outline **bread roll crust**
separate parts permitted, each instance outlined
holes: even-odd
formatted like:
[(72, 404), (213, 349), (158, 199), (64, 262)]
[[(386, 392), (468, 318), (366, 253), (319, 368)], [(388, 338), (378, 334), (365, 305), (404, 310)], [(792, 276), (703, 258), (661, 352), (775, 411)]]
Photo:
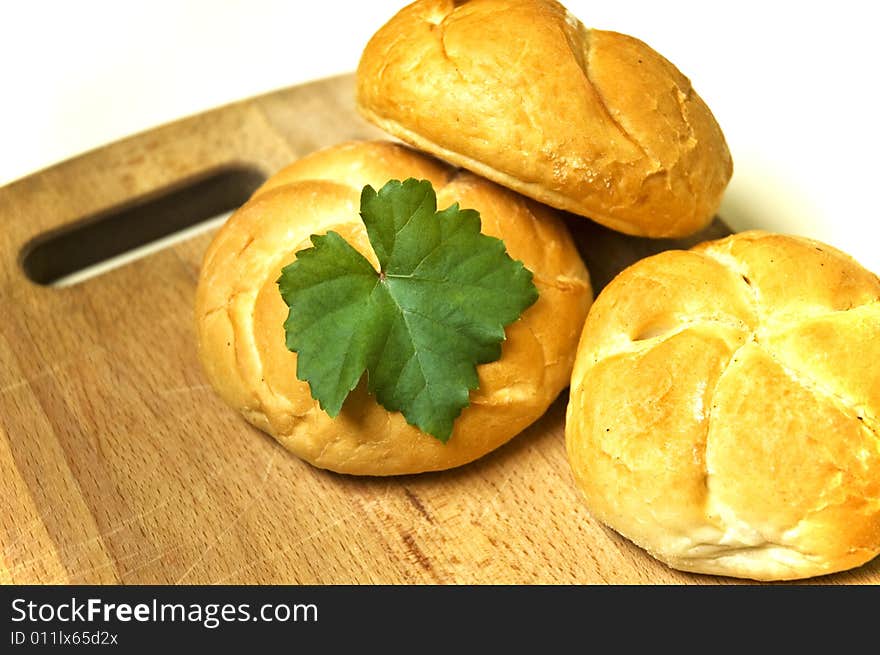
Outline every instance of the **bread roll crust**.
[(732, 172), (732, 162), (723, 134), (709, 109), (675, 66), (638, 39), (622, 34), (586, 28), (554, 0), (420, 0), (403, 9), (372, 37), (363, 52), (357, 72), (357, 105), (362, 114), (387, 132), (426, 151), (547, 204), (588, 217), (617, 231), (651, 237), (681, 237), (698, 231), (712, 220)]
[[(542, 415), (569, 380), (580, 329), (592, 299), (588, 273), (564, 224), (552, 211), (469, 173), (457, 171), (430, 157), (390, 142), (351, 142), (311, 154), (274, 175), (223, 225), (205, 254), (196, 297), (196, 322), (200, 357), (207, 377), (223, 399), (259, 428), (271, 434), (295, 454), (317, 466), (345, 473), (372, 475), (391, 475), (445, 469), (469, 462), (500, 446)], [(532, 272), (541, 297), (514, 323), (507, 327), (500, 360), (478, 367), (479, 388), (471, 393), (471, 402), (456, 421), (452, 436), (446, 445), (407, 424), (402, 414), (385, 411), (360, 384), (348, 397), (339, 416), (331, 419), (311, 397), (308, 385), (296, 378), (296, 354), (286, 350), (283, 324), (288, 312), (276, 285), (281, 269), (295, 259), (295, 252), (310, 246), (310, 235), (336, 230), (376, 266), (377, 262), (359, 214), (360, 191), (367, 183), (378, 189), (389, 180), (411, 177), (432, 181), (441, 209), (455, 202), (481, 212), (482, 232), (503, 239), (511, 257), (521, 260)]]
[(690, 571), (766, 580), (796, 579), (835, 572), (860, 565), (880, 553), (880, 366), (880, 280), (844, 254), (812, 240), (752, 231), (700, 245), (689, 251), (670, 251), (642, 260), (624, 271), (600, 294), (590, 311), (578, 350), (567, 413), (566, 444), (573, 473), (594, 515), (672, 567)]

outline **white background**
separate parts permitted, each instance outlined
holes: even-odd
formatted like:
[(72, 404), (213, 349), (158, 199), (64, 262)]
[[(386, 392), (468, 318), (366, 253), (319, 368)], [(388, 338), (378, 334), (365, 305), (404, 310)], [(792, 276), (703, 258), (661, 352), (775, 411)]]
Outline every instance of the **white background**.
[[(721, 216), (736, 229), (755, 227), (810, 236), (841, 247), (875, 272), (880, 271), (880, 210), (875, 199), (880, 182), (880, 127), (880, 60), (874, 2), (801, 2), (741, 1), (724, 3), (668, 0), (661, 2), (567, 0), (567, 6), (588, 26), (625, 32), (641, 38), (677, 65), (692, 81), (721, 124), (733, 153), (735, 173), (722, 204)], [(0, 10), (0, 185), (92, 148), (175, 119), (245, 97), (354, 69), (366, 40), (405, 2), (374, 0), (365, 2), (266, 0), (115, 2), (90, 0), (2, 3)]]

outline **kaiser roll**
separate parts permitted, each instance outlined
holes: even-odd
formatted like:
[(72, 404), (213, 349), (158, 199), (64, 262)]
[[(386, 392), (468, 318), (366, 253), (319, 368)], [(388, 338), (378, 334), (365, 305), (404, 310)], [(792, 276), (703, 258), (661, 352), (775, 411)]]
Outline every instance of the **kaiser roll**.
[[(568, 385), (579, 333), (592, 299), (588, 273), (564, 224), (548, 209), (470, 173), (459, 171), (406, 147), (386, 142), (345, 143), (307, 156), (273, 176), (223, 225), (205, 254), (197, 290), (196, 319), (199, 353), (207, 377), (220, 396), (255, 426), (271, 434), (290, 451), (319, 467), (352, 474), (387, 475), (446, 469), (474, 460), (503, 444), (543, 414), (551, 402)], [(480, 211), (483, 232), (502, 239), (511, 257), (522, 261), (532, 272), (540, 298), (507, 328), (500, 359), (478, 367), (479, 387), (457, 420), (450, 440), (445, 444), (409, 425), (401, 414), (384, 410), (366, 391), (363, 381), (348, 397), (339, 416), (331, 419), (311, 396), (308, 384), (296, 378), (297, 355), (286, 348), (284, 326), (288, 311), (276, 283), (284, 266), (294, 261), (296, 252), (311, 246), (310, 235), (336, 231), (377, 266), (359, 211), (360, 191), (367, 183), (378, 189), (389, 180), (410, 178), (429, 179), (437, 193), (439, 208), (455, 203)]]
[(401, 10), (371, 38), (362, 55), (357, 72), (357, 105), (366, 118), (393, 135), (428, 152), (549, 205), (579, 214), (624, 233), (653, 237), (678, 237), (694, 233), (711, 221), (732, 173), (732, 161), (722, 132), (712, 114), (685, 77), (673, 64), (635, 37), (586, 27), (554, 0), (419, 0)]
[(880, 548), (880, 280), (835, 248), (806, 239), (752, 230), (683, 251), (669, 251), (644, 259), (624, 271), (604, 289), (590, 311), (579, 345), (567, 413), (566, 442), (572, 470), (593, 515), (675, 569), (764, 580), (796, 579), (844, 570), (871, 560)]

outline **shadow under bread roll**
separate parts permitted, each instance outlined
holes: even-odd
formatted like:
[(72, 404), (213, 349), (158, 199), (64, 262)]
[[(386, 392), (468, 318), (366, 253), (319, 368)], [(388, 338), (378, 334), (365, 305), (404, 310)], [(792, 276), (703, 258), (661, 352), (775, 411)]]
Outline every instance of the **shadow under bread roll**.
[[(294, 454), (319, 467), (352, 474), (391, 475), (444, 469), (470, 462), (503, 444), (541, 416), (569, 382), (578, 336), (592, 299), (588, 273), (564, 224), (551, 210), (467, 172), (460, 171), (402, 145), (385, 142), (351, 142), (311, 154), (276, 174), (222, 227), (205, 254), (197, 291), (196, 316), (200, 358), (208, 378), (221, 397), (254, 425), (272, 435)], [(311, 396), (309, 384), (297, 378), (297, 354), (286, 349), (284, 324), (289, 311), (276, 285), (283, 268), (296, 259), (295, 253), (311, 246), (310, 235), (336, 231), (376, 267), (377, 259), (358, 209), (363, 186), (381, 187), (390, 179), (428, 179), (436, 191), (439, 209), (455, 203), (480, 211), (483, 233), (502, 239), (511, 258), (521, 261), (532, 272), (539, 299), (507, 328), (499, 360), (476, 367), (480, 384), (455, 422), (451, 438), (444, 444), (408, 423), (401, 413), (385, 410), (368, 391), (363, 380), (346, 399), (339, 414), (332, 419)]]
[(554, 0), (418, 0), (400, 11), (371, 38), (362, 55), (357, 72), (357, 106), (363, 116), (385, 131), (421, 149), (549, 205), (581, 215), (620, 232), (646, 237), (682, 237), (697, 232), (712, 220), (732, 173), (732, 162), (725, 138), (713, 115), (686, 78), (673, 64), (637, 38), (614, 32), (588, 28)]
[(699, 245), (688, 251), (668, 251), (639, 261), (616, 277), (596, 299), (584, 328), (573, 373), (566, 425), (567, 450), (574, 475), (594, 516), (676, 569), (762, 580), (798, 579), (860, 566), (880, 553), (880, 346), (880, 280), (840, 250), (803, 238), (752, 231)]

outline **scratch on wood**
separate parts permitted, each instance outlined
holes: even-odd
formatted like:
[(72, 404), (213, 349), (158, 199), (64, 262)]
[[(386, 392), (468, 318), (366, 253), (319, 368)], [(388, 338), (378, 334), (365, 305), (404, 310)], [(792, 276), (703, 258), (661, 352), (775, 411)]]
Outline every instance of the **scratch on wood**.
[(356, 510), (348, 513), (321, 528), (310, 533), (298, 540), (289, 544), (283, 548), (277, 549), (265, 556), (253, 559), (244, 563), (245, 564), (231, 573), (208, 584), (222, 584), (262, 562), (271, 560), (331, 530), (335, 527), (353, 517), (357, 512)]
[(199, 384), (197, 385), (185, 386), (172, 388), (159, 391), (159, 395), (165, 395), (189, 393), (198, 392), (212, 389), (211, 385), (207, 384)]
[(225, 536), (257, 502), (261, 497), (261, 491), (265, 486), (269, 477), (279, 451), (275, 449), (269, 459), (259, 485), (253, 493), (251, 500), (237, 515), (214, 539), (193, 562), (190, 566), (173, 584), (179, 585), (196, 567), (199, 563), (203, 561), (209, 552), (215, 548)]
[(497, 488), (495, 492), (489, 500), (482, 505), (482, 510), (478, 516), (473, 520), (477, 522), (481, 521), (491, 509), (495, 508), (503, 492), (513, 479), (513, 474), (509, 474)]
[[(12, 573), (17, 573), (45, 559), (55, 556), (67, 555), (104, 539), (115, 534), (130, 524), (149, 516), (175, 501), (177, 497), (169, 497), (146, 510), (135, 514), (118, 522), (108, 530), (100, 533), (93, 537), (59, 547), (55, 544), (42, 550), (26, 561), (16, 563), (8, 570)], [(193, 496), (194, 500), (199, 501), (207, 495), (209, 482), (230, 468), (229, 462), (221, 466), (216, 466)], [(189, 543), (183, 542), (169, 550), (175, 550)], [(132, 558), (132, 556), (125, 556), (117, 561), (125, 561)], [(3, 553), (7, 559), (12, 555), (8, 552)], [(14, 544), (9, 544), (8, 548)], [(133, 556), (137, 556), (136, 552)]]
[(87, 359), (96, 352), (102, 352), (106, 350), (103, 346), (92, 346), (86, 350), (56, 362), (48, 366), (42, 368), (31, 374), (21, 378), (18, 381), (10, 383), (0, 388), (0, 396), (15, 391), (45, 377), (55, 377), (63, 370), (80, 362)]
[[(231, 573), (208, 584), (225, 584), (231, 579), (252, 568), (262, 562), (269, 561), (318, 537), (330, 531), (339, 525), (347, 521), (360, 511), (356, 509), (346, 513), (332, 522), (312, 532), (282, 548), (277, 549), (265, 556), (253, 559), (249, 561)], [(362, 507), (365, 510), (376, 505), (382, 506), (388, 498), (392, 488), (392, 484), (390, 481), (385, 487), (382, 495), (372, 499)]]

